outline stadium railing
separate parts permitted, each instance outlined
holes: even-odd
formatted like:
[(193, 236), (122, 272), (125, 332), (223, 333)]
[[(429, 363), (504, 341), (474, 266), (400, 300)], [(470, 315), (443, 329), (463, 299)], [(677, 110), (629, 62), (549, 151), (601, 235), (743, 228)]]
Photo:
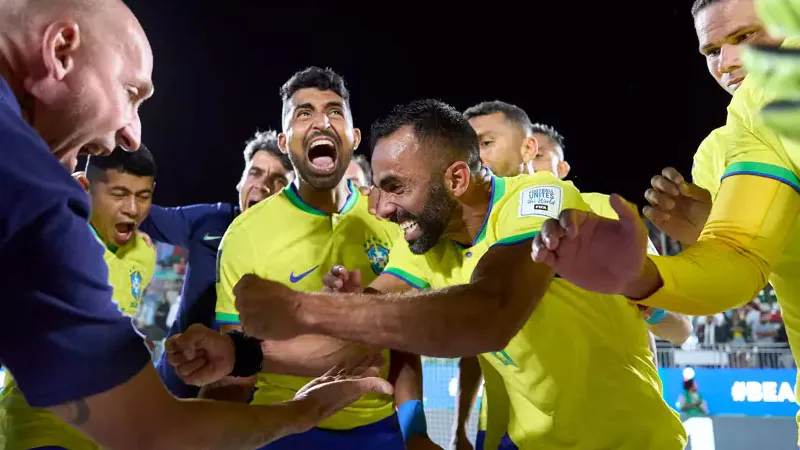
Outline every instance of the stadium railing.
[(681, 348), (666, 346), (658, 346), (657, 351), (659, 366), (667, 368), (678, 367), (740, 368), (753, 368), (790, 369), (796, 367), (791, 351), (786, 343), (752, 343), (742, 344), (726, 343), (709, 346), (693, 346)]

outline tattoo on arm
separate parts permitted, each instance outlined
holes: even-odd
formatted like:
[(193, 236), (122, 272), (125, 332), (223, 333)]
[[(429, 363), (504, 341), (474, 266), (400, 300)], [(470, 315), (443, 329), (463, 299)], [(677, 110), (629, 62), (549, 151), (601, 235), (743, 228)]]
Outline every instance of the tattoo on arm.
[(68, 421), (69, 424), (76, 426), (81, 426), (85, 424), (90, 420), (91, 416), (90, 409), (88, 405), (84, 399), (80, 399), (68, 405), (71, 411), (71, 416)]

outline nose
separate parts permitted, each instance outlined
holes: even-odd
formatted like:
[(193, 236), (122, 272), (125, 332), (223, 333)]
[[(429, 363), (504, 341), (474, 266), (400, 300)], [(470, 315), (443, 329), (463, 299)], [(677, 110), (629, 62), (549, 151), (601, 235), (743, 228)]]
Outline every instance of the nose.
[(379, 189), (373, 189), (370, 195), (371, 197), (375, 196), (376, 198), (374, 201), (376, 205), (375, 209), (376, 213), (375, 214), (379, 219), (386, 220), (390, 220), (396, 214), (397, 208), (393, 203), (389, 201), (388, 195), (384, 195)]
[(117, 145), (130, 152), (138, 150), (141, 145), (141, 122), (138, 113), (136, 113), (133, 120), (128, 124), (118, 130), (115, 137)]
[(138, 217), (139, 209), (139, 203), (135, 196), (131, 195), (124, 200), (121, 211), (125, 215), (134, 219)]
[(329, 128), (331, 124), (328, 115), (325, 113), (317, 113), (314, 117), (313, 122), (313, 127), (322, 130)]
[(720, 48), (719, 69), (720, 73), (730, 73), (742, 66), (740, 59), (740, 49), (738, 45), (725, 44)]

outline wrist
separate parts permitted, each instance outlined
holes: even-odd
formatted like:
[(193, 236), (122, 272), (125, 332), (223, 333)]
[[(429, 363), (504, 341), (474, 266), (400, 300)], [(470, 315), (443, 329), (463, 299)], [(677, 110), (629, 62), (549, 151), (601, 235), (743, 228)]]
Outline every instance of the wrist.
[(305, 333), (312, 334), (321, 334), (322, 325), (321, 316), (317, 310), (320, 304), (320, 297), (324, 297), (326, 294), (313, 295), (303, 292), (294, 292), (292, 296), (292, 301), (296, 306), (296, 319), (300, 329)]
[(621, 294), (631, 300), (636, 301), (642, 300), (648, 297), (657, 291), (662, 285), (662, 281), (658, 269), (649, 257), (647, 257), (638, 276), (626, 286)]
[(261, 349), (261, 340), (246, 336), (240, 331), (231, 331), (224, 335), (233, 349), (233, 367), (229, 375), (235, 377), (247, 377), (252, 376), (261, 371), (263, 360), (263, 353)]

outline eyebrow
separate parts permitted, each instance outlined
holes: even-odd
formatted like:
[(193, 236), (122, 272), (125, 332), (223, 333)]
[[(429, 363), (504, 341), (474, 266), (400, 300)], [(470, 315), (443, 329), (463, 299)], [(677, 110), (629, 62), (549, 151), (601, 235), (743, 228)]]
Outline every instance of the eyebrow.
[[(754, 31), (759, 29), (758, 25), (749, 25), (743, 26), (738, 28), (724, 37), (723, 42), (724, 42), (733, 37), (744, 33), (748, 31)], [(699, 49), (700, 53), (705, 54), (706, 51), (710, 49), (719, 46), (714, 43), (708, 43)]]

